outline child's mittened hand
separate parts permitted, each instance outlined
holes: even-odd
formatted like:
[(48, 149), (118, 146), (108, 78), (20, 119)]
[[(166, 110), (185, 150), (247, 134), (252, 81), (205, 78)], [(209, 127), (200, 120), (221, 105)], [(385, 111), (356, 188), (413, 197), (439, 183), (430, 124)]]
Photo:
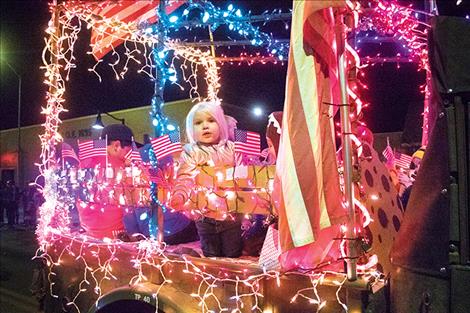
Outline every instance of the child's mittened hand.
[(181, 210), (184, 204), (184, 199), (182, 195), (178, 194), (174, 194), (171, 198), (170, 205), (173, 209), (177, 210)]
[(241, 228), (244, 232), (245, 231), (249, 230), (252, 226), (253, 225), (251, 221), (247, 219), (244, 219), (243, 221), (242, 219)]

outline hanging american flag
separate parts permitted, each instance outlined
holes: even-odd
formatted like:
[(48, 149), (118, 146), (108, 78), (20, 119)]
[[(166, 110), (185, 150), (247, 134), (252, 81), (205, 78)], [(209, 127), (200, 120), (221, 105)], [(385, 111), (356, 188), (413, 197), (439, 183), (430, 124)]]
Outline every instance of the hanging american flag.
[(410, 164), (412, 160), (412, 157), (408, 155), (399, 152), (395, 152), (394, 156), (395, 160), (395, 165), (403, 169), (409, 169)]
[(140, 162), (140, 163), (142, 162), (142, 158), (140, 152), (137, 147), (135, 143), (136, 142), (132, 142), (131, 149), (126, 155), (125, 157), (130, 160), (130, 161), (135, 163)]
[(96, 140), (91, 140), (80, 142), (78, 143), (79, 149), (79, 157), (80, 161), (82, 161), (91, 158), (103, 156), (106, 157), (107, 153), (107, 146), (106, 139), (100, 139)]
[(173, 153), (182, 152), (182, 146), (180, 142), (180, 136), (179, 131), (173, 131), (168, 134), (151, 140), (151, 145), (157, 159), (157, 161)]
[(237, 129), (234, 129), (234, 142), (235, 152), (250, 155), (260, 155), (260, 134), (254, 132)]
[(62, 159), (69, 158), (76, 160), (78, 163), (79, 161), (79, 159), (74, 149), (68, 144), (64, 142), (62, 144), (61, 151)]
[[(150, 24), (155, 23), (157, 19), (156, 9), (157, 11), (160, 1), (158, 0), (123, 0), (119, 1), (104, 1), (98, 4), (100, 6), (93, 11), (94, 14), (103, 18), (116, 20), (125, 23), (129, 23), (133, 22), (138, 23), (146, 22)], [(130, 34), (116, 29), (103, 27), (100, 23), (96, 23), (92, 31), (91, 40), (92, 53), (96, 60), (100, 60), (105, 55), (130, 37)], [(165, 11), (170, 14), (186, 2), (186, 0), (167, 0)]]
[[(279, 221), (280, 243), (283, 254), (281, 260), (283, 267), (306, 266), (311, 268), (323, 261), (327, 253), (308, 255), (298, 248), (313, 245), (321, 251), (320, 247), (331, 248), (334, 242), (330, 231), (326, 237), (324, 232), (333, 229), (333, 225), (345, 221), (346, 211), (342, 205), (342, 194), (339, 187), (338, 167), (336, 162), (332, 115), (332, 107), (325, 103), (338, 103), (339, 89), (334, 87), (337, 81), (336, 45), (334, 31), (334, 18), (331, 6), (344, 7), (345, 1), (299, 1), (294, 1), (291, 34), (291, 39), (286, 86), (286, 96), (284, 105), (281, 140), (276, 167), (276, 185), (275, 190), (279, 190)], [(301, 260), (308, 264), (293, 264), (292, 260)], [(296, 257), (287, 257), (292, 252)], [(292, 264), (286, 264), (290, 259)]]

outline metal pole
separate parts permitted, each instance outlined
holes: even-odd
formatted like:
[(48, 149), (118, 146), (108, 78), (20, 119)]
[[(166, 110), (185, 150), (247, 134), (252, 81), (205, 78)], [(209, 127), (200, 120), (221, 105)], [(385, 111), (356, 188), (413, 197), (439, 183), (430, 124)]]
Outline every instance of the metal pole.
[(357, 268), (356, 234), (355, 230), (356, 220), (354, 205), (354, 187), (352, 178), (353, 166), (352, 160), (353, 154), (351, 140), (351, 133), (350, 108), (348, 104), (347, 81), (346, 70), (345, 65), (346, 61), (345, 57), (346, 27), (343, 20), (345, 15), (340, 14), (336, 16), (336, 38), (338, 50), (338, 68), (340, 84), (341, 98), (340, 114), (342, 133), (342, 147), (343, 169), (344, 187), (346, 204), (348, 212), (348, 223), (346, 232), (347, 242), (347, 257), (346, 261), (347, 267), (347, 276), (348, 280), (352, 281), (357, 279)]
[(17, 77), (18, 79), (18, 100), (17, 111), (18, 109), (17, 116), (17, 126), (18, 130), (17, 139), (17, 165), (16, 182), (20, 187), (21, 185), (22, 175), (19, 174), (22, 173), (21, 162), (21, 96), (22, 84), (22, 80), (21, 76), (8, 61), (5, 61), (5, 63)]
[[(422, 136), (421, 145), (426, 146), (428, 142), (429, 136), (432, 130), (436, 116), (436, 112), (431, 112), (431, 104), (433, 91), (432, 88), (432, 79), (430, 71), (426, 71), (426, 85), (424, 102), (423, 115)], [(429, 22), (431, 15), (438, 15), (438, 10), (437, 5), (435, 0), (426, 0), (425, 3), (425, 11), (430, 13), (426, 17), (426, 22), (430, 23)]]
[(18, 179), (17, 183), (20, 188), (23, 187), (23, 177), (22, 158), (21, 137), (21, 95), (22, 81), (21, 76), (19, 76), (18, 85), (18, 105), (17, 110), (18, 108), (17, 124), (18, 132), (17, 137), (18, 145), (17, 150), (18, 148)]

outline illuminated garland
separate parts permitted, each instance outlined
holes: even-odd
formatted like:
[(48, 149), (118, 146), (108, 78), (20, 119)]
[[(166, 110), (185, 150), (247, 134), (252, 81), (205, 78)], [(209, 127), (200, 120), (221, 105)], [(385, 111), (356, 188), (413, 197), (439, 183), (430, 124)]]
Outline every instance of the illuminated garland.
[[(44, 66), (46, 73), (46, 85), (50, 87), (47, 97), (47, 104), (42, 113), (46, 115), (45, 134), (41, 136), (42, 151), (40, 169), (46, 183), (43, 193), (46, 200), (40, 211), (41, 216), (37, 232), (42, 251), (55, 246), (59, 238), (57, 234), (69, 234), (68, 206), (70, 202), (66, 195), (67, 191), (60, 182), (60, 175), (55, 168), (55, 152), (53, 146), (62, 139), (57, 131), (60, 123), (59, 114), (65, 110), (62, 106), (64, 101), (65, 83), (74, 64), (73, 48), (81, 27), (81, 19), (90, 27), (98, 26), (104, 29), (111, 27), (132, 35), (130, 39), (124, 35), (124, 61), (116, 51), (111, 52), (116, 61), (110, 64), (115, 74), (116, 79), (123, 79), (127, 71), (129, 62), (141, 63), (137, 55), (144, 56), (145, 63), (139, 71), (155, 79), (153, 70), (155, 66), (167, 69), (162, 74), (172, 82), (177, 82), (172, 61), (168, 67), (166, 63), (156, 64), (158, 54), (163, 53), (161, 60), (165, 59), (167, 49), (174, 49), (175, 58), (180, 57), (191, 63), (192, 73), (185, 81), (196, 78), (194, 63), (205, 66), (208, 83), (207, 99), (216, 98), (219, 85), (216, 60), (206, 52), (190, 47), (177, 47), (174, 42), (166, 41), (165, 49), (156, 51), (146, 48), (159, 42), (154, 36), (132, 23), (128, 24), (106, 19), (98, 19), (92, 13), (94, 7), (82, 4), (82, 6), (58, 7), (51, 6), (53, 18), (47, 32)], [(173, 260), (163, 254), (165, 247), (152, 238), (139, 242), (136, 254), (132, 261), (136, 274), (129, 282), (133, 284), (149, 280), (144, 274), (143, 265), (159, 270), (165, 280), (161, 286), (172, 283), (164, 274), (163, 268), (172, 264), (185, 264), (185, 273), (200, 279), (197, 291), (191, 295), (199, 300), (203, 312), (210, 310), (209, 299), (215, 300), (219, 310), (224, 310), (214, 292), (218, 284), (228, 282), (236, 284), (236, 293), (233, 299), (237, 308), (234, 312), (240, 312), (243, 308), (242, 299), (246, 297), (254, 298), (255, 306), (251, 309), (260, 311), (259, 302), (260, 296), (258, 286), (260, 280), (270, 278), (279, 281), (280, 273), (273, 271), (246, 278), (230, 278), (211, 275), (187, 260)], [(107, 280), (116, 280), (117, 276), (113, 275), (113, 265), (117, 262), (116, 253), (122, 246), (121, 242), (92, 243), (86, 236), (71, 237), (71, 243), (61, 251), (56, 251), (57, 258), (38, 252), (37, 256), (46, 259), (50, 268), (51, 292), (54, 285), (53, 277), (55, 268), (61, 265), (61, 257), (67, 254), (74, 257), (85, 265), (85, 272), (78, 291), (68, 304), (76, 307), (75, 302), (78, 297), (87, 287), (92, 288), (98, 297), (102, 297), (102, 283)], [(247, 17), (241, 17), (241, 12), (232, 8), (227, 11), (216, 9), (205, 18), (207, 12), (211, 12), (213, 6), (206, 3), (201, 25), (217, 28), (218, 19), (228, 17), (230, 29), (251, 40), (253, 45), (268, 45), (271, 54), (282, 62), (287, 45), (282, 45), (247, 22)], [(307, 298), (310, 303), (323, 307), (324, 303), (318, 296), (317, 285), (322, 281), (322, 275), (310, 274), (312, 288), (298, 290), (296, 297)], [(362, 104), (352, 89), (350, 95), (356, 103), (356, 113), (359, 115)], [(54, 29), (52, 23), (56, 17), (61, 19), (61, 29)], [(87, 264), (86, 253), (90, 253), (98, 265)], [(154, 126), (167, 124), (164, 117), (154, 119)], [(192, 86), (190, 92), (200, 97), (197, 86)], [(158, 107), (161, 103), (152, 99), (152, 106)], [(91, 70), (99, 76), (95, 68), (103, 61), (99, 61)], [(345, 280), (338, 281), (338, 293)], [(163, 206), (153, 193), (155, 203)], [(77, 252), (73, 247), (74, 243), (80, 246)], [(189, 1), (196, 8), (202, 5)], [(59, 9), (63, 10), (59, 18)], [(45, 58), (49, 54), (52, 60)], [(308, 296), (311, 291), (315, 296)], [(170, 16), (169, 23), (173, 20)]]
[[(79, 307), (76, 302), (80, 295), (92, 291), (99, 300), (103, 295), (103, 284), (108, 281), (119, 280), (113, 268), (119, 268), (118, 264), (123, 261), (120, 257), (125, 258), (131, 254), (130, 262), (132, 266), (128, 268), (129, 284), (133, 285), (148, 282), (150, 278), (150, 271), (158, 273), (161, 280), (156, 293), (152, 295), (156, 302), (157, 308), (159, 292), (165, 285), (178, 284), (167, 277), (167, 273), (171, 273), (176, 266), (182, 268), (183, 277), (194, 283), (193, 291), (190, 295), (198, 301), (202, 312), (221, 312), (230, 310), (222, 304), (229, 301), (225, 298), (219, 298), (216, 291), (217, 287), (227, 284), (234, 285), (235, 289), (234, 295), (230, 298), (231, 312), (244, 312), (244, 299), (250, 299), (254, 303), (250, 310), (257, 312), (262, 312), (260, 305), (263, 296), (260, 292), (260, 281), (268, 279), (275, 279), (277, 287), (281, 287), (281, 276), (287, 276), (291, 275), (304, 276), (309, 279), (311, 286), (297, 290), (290, 300), (294, 303), (299, 298), (307, 299), (309, 305), (315, 305), (318, 311), (326, 305), (326, 301), (321, 299), (318, 286), (328, 280), (330, 284), (337, 286), (336, 293), (336, 300), (347, 312), (347, 308), (341, 300), (339, 294), (346, 280), (345, 274), (325, 271), (320, 273), (307, 273), (303, 274), (296, 272), (281, 273), (273, 270), (252, 275), (231, 273), (227, 272), (216, 275), (206, 272), (204, 268), (196, 264), (186, 257), (175, 259), (165, 255), (165, 245), (151, 239), (123, 245), (118, 242), (94, 242), (87, 237), (82, 235), (71, 237), (61, 235), (55, 231), (49, 234), (49, 241), (56, 249), (53, 254), (45, 254), (38, 250), (35, 257), (45, 260), (50, 271), (48, 275), (51, 296), (56, 297), (55, 286), (56, 268), (72, 260), (76, 267), (84, 267), (83, 278), (78, 283), (79, 288), (71, 296), (67, 306), (73, 306), (80, 313)], [(362, 275), (373, 285), (382, 283), (379, 273), (373, 271), (360, 269)]]

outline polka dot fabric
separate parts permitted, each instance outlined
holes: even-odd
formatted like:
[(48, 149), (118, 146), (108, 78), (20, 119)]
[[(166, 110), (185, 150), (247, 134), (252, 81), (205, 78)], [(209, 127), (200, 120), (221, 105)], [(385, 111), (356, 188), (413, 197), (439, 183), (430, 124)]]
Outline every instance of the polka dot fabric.
[(361, 201), (367, 209), (373, 221), (365, 229), (363, 235), (368, 241), (371, 248), (369, 254), (377, 254), (379, 262), (377, 268), (387, 275), (391, 271), (390, 252), (397, 233), (399, 231), (403, 217), (403, 208), (397, 192), (393, 186), (392, 179), (386, 167), (380, 160), (377, 152), (366, 143), (363, 143), (363, 154), (360, 162), (362, 191), (361, 196)]

